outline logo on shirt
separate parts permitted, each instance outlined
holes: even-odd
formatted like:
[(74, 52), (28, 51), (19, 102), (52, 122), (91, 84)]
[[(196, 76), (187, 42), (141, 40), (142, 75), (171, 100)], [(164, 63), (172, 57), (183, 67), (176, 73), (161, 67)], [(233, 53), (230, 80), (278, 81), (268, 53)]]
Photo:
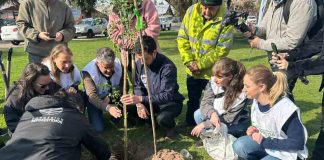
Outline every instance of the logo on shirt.
[(147, 88), (148, 87), (147, 83), (147, 79), (146, 75), (141, 75), (141, 80), (145, 87)]
[(40, 113), (44, 115), (55, 115), (61, 113), (63, 110), (63, 108), (51, 108), (49, 109), (43, 109), (39, 110)]

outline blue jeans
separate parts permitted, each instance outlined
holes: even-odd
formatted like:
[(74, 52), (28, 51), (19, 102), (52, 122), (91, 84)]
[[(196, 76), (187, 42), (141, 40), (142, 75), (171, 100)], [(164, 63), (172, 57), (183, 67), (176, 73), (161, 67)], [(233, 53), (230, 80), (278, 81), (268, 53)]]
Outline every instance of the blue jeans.
[(188, 99), (187, 105), (186, 122), (189, 125), (195, 125), (194, 114), (195, 111), (199, 108), (202, 92), (205, 88), (208, 82), (208, 80), (204, 79), (196, 79), (193, 77), (189, 75), (187, 75), (187, 83)]
[[(227, 124), (228, 130), (228, 134), (230, 134), (236, 137), (239, 137), (246, 133), (245, 132), (247, 128), (248, 127), (250, 122), (248, 118), (247, 120), (245, 120), (236, 124), (228, 125)], [(206, 118), (201, 112), (200, 109), (199, 109), (194, 112), (194, 118), (196, 123), (199, 124), (207, 120), (207, 116)], [(222, 122), (222, 118), (220, 116), (220, 118)], [(222, 123), (224, 123), (223, 121)]]
[(281, 159), (268, 155), (265, 151), (263, 147), (262, 147), (257, 143), (249, 136), (245, 136), (238, 138), (233, 144), (233, 149), (236, 154), (240, 157), (247, 160), (279, 160)]
[(104, 121), (103, 114), (102, 110), (101, 110), (97, 108), (93, 105), (89, 103), (87, 105), (87, 109), (89, 121), (90, 123), (94, 128), (97, 132), (103, 132), (104, 130)]

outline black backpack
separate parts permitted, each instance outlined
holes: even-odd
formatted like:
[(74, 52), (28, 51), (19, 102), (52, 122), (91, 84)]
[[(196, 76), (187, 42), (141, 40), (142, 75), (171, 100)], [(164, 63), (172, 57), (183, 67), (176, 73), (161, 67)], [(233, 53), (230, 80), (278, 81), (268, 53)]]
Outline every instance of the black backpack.
[[(323, 0), (315, 0), (315, 1), (317, 5), (317, 18), (315, 23), (313, 27), (309, 30), (307, 34), (310, 40), (320, 29), (321, 29), (324, 23), (324, 5)], [(293, 0), (286, 0), (283, 5), (284, 5), (283, 12), (283, 16), (286, 23), (287, 24), (289, 19), (290, 9), (291, 4)]]

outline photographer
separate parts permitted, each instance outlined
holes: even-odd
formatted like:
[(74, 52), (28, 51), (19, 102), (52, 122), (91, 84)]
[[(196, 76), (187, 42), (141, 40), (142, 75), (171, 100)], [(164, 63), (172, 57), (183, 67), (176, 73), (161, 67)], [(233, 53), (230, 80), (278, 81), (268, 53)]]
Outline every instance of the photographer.
[[(300, 45), (303, 41), (308, 31), (314, 23), (316, 19), (316, 4), (314, 0), (293, 0), (290, 5), (289, 14), (289, 19), (286, 23), (283, 13), (288, 2), (288, 0), (275, 0), (270, 3), (266, 13), (262, 21), (260, 26), (256, 27), (252, 26), (249, 26), (251, 33), (245, 33), (246, 36), (255, 35), (254, 39), (250, 41), (251, 47), (261, 49), (267, 51), (269, 60), (271, 59), (271, 52), (272, 50), (271, 43), (276, 43), (278, 50), (282, 52), (289, 51)], [(295, 85), (296, 79), (288, 79), (289, 89), (291, 93)], [(275, 71), (276, 69), (273, 65), (271, 70)]]
[[(287, 53), (281, 53), (276, 56), (272, 56), (272, 63), (275, 63), (279, 69), (287, 70), (288, 75), (294, 78), (299, 77), (310, 75), (318, 75), (322, 74), (323, 77), (321, 85), (319, 90), (321, 91), (324, 87), (324, 52), (323, 50), (324, 26), (312, 39), (306, 42), (299, 47)], [(322, 117), (321, 128), (319, 136), (315, 145), (315, 148), (313, 152), (313, 160), (324, 159), (324, 152), (320, 152), (324, 150), (324, 93), (323, 91), (322, 106)]]

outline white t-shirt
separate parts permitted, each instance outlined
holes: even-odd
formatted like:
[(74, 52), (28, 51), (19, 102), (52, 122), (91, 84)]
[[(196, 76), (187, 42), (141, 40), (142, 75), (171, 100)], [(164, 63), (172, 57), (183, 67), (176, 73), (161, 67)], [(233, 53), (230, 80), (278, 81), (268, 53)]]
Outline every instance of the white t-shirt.
[[(225, 113), (227, 111), (224, 108), (225, 95), (221, 97), (217, 98), (214, 99), (214, 103), (213, 104), (214, 108), (219, 116)], [(214, 82), (215, 77), (214, 76), (210, 78), (212, 79), (210, 80), (212, 89), (215, 95), (219, 94), (224, 93), (224, 92), (223, 88), (216, 85), (215, 80)], [(234, 108), (238, 106), (246, 99), (246, 95), (245, 92), (241, 92), (240, 94), (235, 100), (230, 108)]]

